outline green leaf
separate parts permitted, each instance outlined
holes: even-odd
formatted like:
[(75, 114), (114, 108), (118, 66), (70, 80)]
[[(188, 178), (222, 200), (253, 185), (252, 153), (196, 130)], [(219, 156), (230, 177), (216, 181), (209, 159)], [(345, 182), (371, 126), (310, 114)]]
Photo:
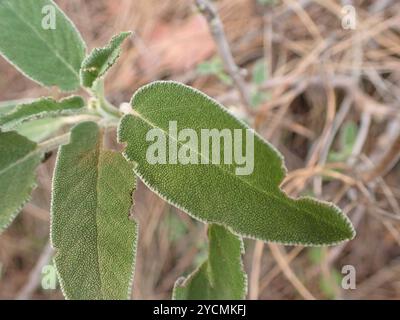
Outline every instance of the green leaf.
[(357, 125), (352, 121), (347, 121), (343, 126), (341, 130), (339, 139), (340, 145), (340, 150), (337, 152), (331, 151), (328, 156), (328, 160), (331, 162), (335, 162), (346, 161), (350, 157), (352, 153), (353, 147), (356, 141), (358, 130)]
[(114, 64), (119, 57), (121, 52), (121, 46), (124, 40), (132, 34), (131, 32), (123, 32), (118, 35), (113, 37), (110, 42), (106, 47), (94, 49), (88, 57), (83, 61), (80, 73), (81, 79), (81, 84), (86, 87), (91, 88), (96, 80), (104, 75)]
[(77, 89), (80, 85), (79, 70), (85, 55), (86, 48), (81, 36), (72, 23), (52, 0), (0, 0), (0, 52), (8, 61), (16, 66), (20, 71), (33, 80), (45, 86), (57, 86), (66, 91)]
[(125, 160), (120, 153), (103, 150), (102, 145), (102, 133), (96, 124), (92, 122), (84, 122), (79, 124), (72, 130), (70, 143), (61, 147), (58, 157), (53, 180), (51, 237), (53, 246), (56, 250), (55, 263), (60, 279), (61, 286), (66, 299), (125, 299), (129, 296), (133, 275), (133, 269), (136, 247), (137, 227), (136, 222), (129, 220), (129, 211), (132, 204), (132, 193), (135, 188), (135, 180), (132, 169), (132, 165)]
[(252, 82), (257, 85), (259, 86), (263, 84), (267, 79), (267, 69), (266, 71), (267, 66), (263, 59), (259, 59), (254, 66), (252, 76)]
[(58, 102), (51, 98), (42, 98), (29, 103), (19, 105), (10, 112), (4, 115), (0, 116), (0, 128), (3, 130), (9, 130), (15, 127), (25, 121), (46, 117), (50, 117), (58, 115), (66, 115), (75, 113), (81, 111), (85, 105), (84, 100), (78, 96), (73, 96), (63, 99)]
[[(288, 244), (319, 245), (335, 244), (354, 237), (354, 230), (350, 222), (335, 205), (308, 198), (293, 199), (284, 194), (279, 187), (286, 173), (282, 160), (282, 156), (269, 144), (229, 113), (218, 103), (200, 92), (189, 87), (173, 82), (156, 82), (140, 89), (133, 97), (131, 103), (134, 108), (131, 113), (123, 117), (119, 126), (119, 141), (126, 144), (125, 155), (128, 159), (137, 163), (134, 170), (147, 186), (168, 201), (201, 221), (225, 225), (237, 235)], [(210, 158), (212, 151), (208, 150), (208, 156), (199, 148), (193, 147), (193, 143), (177, 141), (176, 135), (170, 132), (170, 121), (176, 121), (177, 131), (188, 128), (194, 130), (197, 137), (201, 137), (201, 129), (233, 130), (237, 129), (254, 139), (254, 158), (249, 154), (249, 165), (253, 159), (254, 169), (250, 175), (237, 175), (242, 166), (235, 164), (212, 163)], [(146, 136), (151, 129), (155, 129), (159, 134), (165, 135), (165, 139), (171, 146), (172, 152), (175, 142), (180, 151), (188, 151), (199, 161), (207, 160), (210, 164), (183, 164), (161, 163), (151, 164), (146, 158), (150, 145), (153, 150), (155, 144), (162, 144), (162, 136), (155, 142), (146, 140)], [(250, 138), (250, 142), (239, 145), (244, 151), (251, 142)], [(222, 147), (220, 158), (225, 159)]]
[[(17, 125), (16, 131), (21, 135), (26, 137), (30, 140), (36, 142), (41, 142), (57, 132), (69, 121), (64, 117), (57, 117), (55, 118), (47, 118), (32, 120), (28, 122), (21, 123)], [(17, 100), (0, 102), (0, 120), (3, 114), (4, 115), (11, 112), (19, 105), (26, 104), (30, 104), (36, 100), (30, 99), (23, 99), (21, 100)], [(73, 110), (65, 113), (69, 114), (75, 112)], [(76, 111), (80, 111), (78, 108)]]
[(0, 231), (3, 231), (12, 221), (23, 206), (28, 200), (32, 191), (35, 186), (35, 169), (40, 163), (42, 155), (38, 151), (36, 143), (30, 141), (26, 138), (14, 132), (0, 132), (0, 222)]
[(310, 247), (308, 251), (308, 255), (310, 260), (313, 264), (320, 264), (324, 257), (323, 252), (324, 251), (320, 248), (322, 247)]
[(224, 70), (223, 64), (220, 58), (218, 57), (217, 57), (201, 63), (197, 66), (197, 72), (201, 75), (215, 75), (220, 72), (223, 72)]
[(242, 266), (241, 254), (244, 253), (243, 244), (241, 239), (230, 232), (222, 226), (211, 224), (208, 229), (209, 245), (209, 255), (207, 260), (195, 271), (187, 278), (181, 278), (176, 281), (173, 293), (173, 298), (179, 300), (235, 300), (244, 299), (247, 291), (247, 278)]
[(332, 269), (330, 273), (326, 276), (323, 275), (325, 274), (321, 274), (320, 278), (319, 283), (320, 288), (325, 297), (329, 299), (335, 299), (339, 290), (342, 278), (342, 276), (336, 269)]
[[(53, 134), (63, 127), (65, 123), (63, 118), (45, 118), (43, 119), (39, 119), (20, 124), (16, 130), (17, 133), (24, 136), (30, 140), (38, 143), (48, 138)], [(18, 105), (23, 104), (27, 104), (33, 101), (32, 99), (23, 99), (21, 100), (16, 100), (0, 102), (0, 117), (5, 114), (9, 113)]]
[(21, 124), (16, 130), (19, 134), (26, 137), (32, 141), (39, 143), (49, 138), (62, 128), (65, 124), (65, 118), (46, 118), (34, 120)]
[(0, 116), (4, 114), (6, 114), (12, 111), (17, 105), (31, 102), (33, 100), (31, 99), (23, 99), (19, 100), (15, 100), (5, 101), (0, 102)]
[(220, 58), (218, 56), (207, 61), (200, 63), (197, 67), (197, 71), (199, 75), (213, 75), (217, 77), (220, 81), (227, 85), (231, 85), (232, 84), (232, 80), (229, 75), (225, 73), (223, 64)]
[(168, 231), (168, 238), (171, 243), (175, 243), (179, 242), (182, 238), (184, 236), (188, 233), (188, 228), (184, 221), (173, 212), (169, 210), (168, 214), (165, 217), (161, 223), (166, 226), (166, 227)]
[(358, 128), (355, 122), (351, 121), (349, 121), (344, 124), (341, 134), (341, 144), (344, 149), (348, 150), (352, 150), (353, 147), (356, 141), (358, 132)]
[(230, 76), (224, 72), (220, 72), (216, 74), (216, 75), (220, 81), (227, 85), (232, 85), (233, 82)]

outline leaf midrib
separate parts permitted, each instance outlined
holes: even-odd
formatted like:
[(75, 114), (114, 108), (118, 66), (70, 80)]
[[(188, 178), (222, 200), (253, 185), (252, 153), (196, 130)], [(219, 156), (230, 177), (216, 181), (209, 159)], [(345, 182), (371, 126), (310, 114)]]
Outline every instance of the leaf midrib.
[(56, 57), (71, 71), (78, 81), (79, 83), (79, 76), (78, 72), (74, 69), (72, 65), (66, 61), (63, 57), (59, 55), (58, 51), (54, 50), (51, 46), (49, 46), (47, 42), (35, 28), (28, 21), (24, 20), (12, 6), (8, 5), (9, 9), (14, 12), (15, 16), (22, 22), (30, 28), (36, 35), (45, 45), (45, 46), (49, 48), (51, 52), (53, 52)]
[[(99, 243), (98, 220), (98, 216), (100, 209), (98, 205), (99, 183), (100, 158), (101, 152), (99, 138), (97, 135), (96, 140), (96, 144), (94, 149), (96, 166), (95, 173), (95, 177), (96, 181), (94, 199), (96, 209), (95, 210), (95, 215), (94, 219), (95, 221), (94, 226), (94, 230), (96, 242), (95, 247), (95, 251), (97, 263), (96, 268), (98, 272), (97, 272), (99, 283), (100, 298), (103, 299), (104, 294), (103, 291), (103, 287), (102, 283), (103, 283), (100, 270), (100, 259), (98, 243)], [(75, 190), (80, 185), (85, 183), (86, 175), (79, 181), (79, 184), (75, 185)], [(71, 200), (67, 199), (66, 204)], [(69, 193), (72, 194), (74, 193)]]
[[(154, 124), (149, 120), (144, 117), (139, 113), (135, 110), (132, 116), (136, 116), (154, 128), (160, 130), (170, 138), (172, 139), (182, 146), (186, 146), (188, 149), (194, 152), (202, 158), (207, 159), (201, 152), (199, 154), (198, 150), (195, 150), (189, 147), (188, 148), (186, 144), (183, 144), (172, 136), (169, 135), (163, 128), (159, 127)], [(264, 190), (258, 188), (247, 181), (243, 179), (229, 171), (219, 164), (211, 163), (209, 158), (209, 164), (213, 165), (219, 168), (223, 171), (236, 178), (250, 186), (252, 188), (261, 193), (263, 193), (280, 201), (282, 201), (280, 198), (275, 195)]]
[(95, 219), (95, 224), (96, 244), (96, 248), (97, 266), (99, 278), (100, 292), (101, 298), (102, 300), (104, 295), (103, 290), (103, 285), (102, 276), (100, 268), (100, 255), (99, 253), (100, 249), (98, 244), (99, 242), (98, 221), (98, 216), (100, 211), (98, 199), (99, 190), (99, 186), (100, 160), (101, 154), (99, 137), (97, 137), (96, 140), (96, 185), (95, 200), (96, 204)]
[(16, 161), (13, 162), (9, 165), (0, 170), (0, 175), (1, 175), (19, 165), (29, 158), (40, 154), (40, 150), (37, 148), (30, 150), (28, 153), (21, 158), (20, 158)]
[(60, 116), (67, 116), (76, 114), (77, 115), (83, 112), (84, 107), (78, 108), (69, 108), (50, 110), (41, 111), (36, 113), (24, 114), (16, 113), (22, 109), (16, 110), (2, 117), (0, 115), (0, 128), (4, 129), (8, 131), (24, 123), (29, 121), (42, 119), (47, 118), (56, 118)]
[[(308, 214), (312, 219), (316, 220), (315, 216), (308, 210), (303, 209), (305, 208), (300, 209), (291, 203), (291, 201), (297, 201), (289, 197), (287, 203), (282, 199), (274, 194), (258, 188), (247, 181), (247, 180), (243, 179), (229, 171), (219, 164), (215, 164), (211, 162), (208, 162), (212, 165), (215, 165), (223, 171), (245, 183), (251, 188), (256, 190), (256, 191), (276, 200), (281, 203), (282, 203), (286, 206), (288, 206), (296, 211), (304, 212)], [(172, 139), (182, 146), (187, 145), (182, 143), (169, 135), (164, 129), (153, 124), (150, 120), (146, 118), (135, 109), (132, 108), (132, 115), (137, 117), (152, 127), (160, 130), (170, 138)], [(194, 152), (198, 155), (204, 159), (207, 159), (202, 154), (197, 151), (199, 150), (193, 150), (192, 148), (188, 147), (188, 149)], [(328, 223), (326, 220), (323, 222), (334, 226), (330, 221)], [(342, 218), (343, 222), (346, 221)]]

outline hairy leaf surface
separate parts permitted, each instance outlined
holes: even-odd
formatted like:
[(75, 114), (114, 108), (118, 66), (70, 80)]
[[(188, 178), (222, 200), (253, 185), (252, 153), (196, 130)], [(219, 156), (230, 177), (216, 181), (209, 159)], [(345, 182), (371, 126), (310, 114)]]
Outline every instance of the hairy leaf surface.
[[(19, 134), (28, 138), (28, 139), (37, 143), (42, 141), (49, 137), (60, 129), (65, 124), (63, 118), (46, 118), (34, 120), (20, 124), (15, 130)], [(32, 99), (24, 99), (22, 100), (16, 100), (0, 102), (0, 117), (5, 114), (9, 113), (19, 105), (24, 104), (32, 103)]]
[(0, 53), (28, 77), (45, 86), (57, 86), (66, 91), (77, 89), (80, 85), (79, 70), (85, 55), (86, 47), (79, 33), (71, 22), (52, 0), (1, 0), (0, 5)]
[(92, 122), (85, 122), (77, 125), (72, 131), (70, 143), (61, 147), (58, 157), (53, 181), (51, 237), (53, 246), (56, 250), (55, 263), (59, 276), (64, 295), (70, 299), (126, 299), (130, 292), (136, 248), (137, 227), (136, 222), (129, 220), (129, 212), (132, 205), (132, 193), (135, 188), (135, 181), (132, 169), (132, 165), (125, 160), (120, 153), (103, 150), (102, 145), (102, 135), (97, 125)]
[(29, 198), (31, 193), (35, 186), (35, 169), (40, 164), (41, 158), (40, 152), (38, 152), (36, 143), (31, 141), (15, 132), (0, 132), (0, 232), (6, 228), (12, 221), (25, 203)]
[(0, 128), (3, 130), (8, 130), (20, 124), (25, 121), (46, 117), (51, 117), (57, 115), (64, 115), (76, 113), (82, 110), (85, 105), (84, 100), (78, 96), (72, 96), (67, 98), (63, 99), (58, 102), (51, 98), (42, 98), (29, 103), (21, 104), (8, 113), (0, 116)]
[[(165, 199), (201, 221), (225, 225), (236, 234), (264, 240), (288, 244), (319, 245), (334, 244), (354, 237), (354, 230), (350, 222), (336, 206), (309, 198), (291, 199), (279, 187), (285, 175), (285, 171), (280, 154), (268, 143), (254, 133), (254, 169), (250, 175), (236, 175), (237, 165), (233, 164), (188, 164), (157, 163), (152, 165), (147, 161), (146, 154), (153, 142), (146, 141), (146, 135), (152, 128), (159, 128), (167, 137), (169, 142), (176, 142), (178, 138), (169, 134), (170, 121), (176, 121), (178, 131), (188, 128), (195, 130), (197, 137), (201, 137), (201, 129), (248, 129), (245, 125), (225, 110), (220, 104), (198, 91), (186, 86), (173, 82), (156, 82), (140, 89), (132, 98), (133, 112), (121, 120), (119, 128), (119, 141), (126, 144), (125, 156), (138, 164), (134, 169), (137, 175), (154, 191)], [(199, 158), (211, 161), (211, 151), (207, 157), (200, 149), (193, 150), (189, 144), (185, 144), (185, 148), (194, 152)], [(182, 147), (183, 143), (179, 141), (178, 146)], [(246, 150), (246, 142), (242, 150)]]
[(39, 143), (49, 138), (55, 134), (65, 125), (65, 118), (45, 118), (43, 119), (39, 119), (26, 122), (20, 125), (16, 130), (19, 134), (28, 138), (32, 141)]
[(32, 99), (18, 99), (20, 100), (16, 100), (2, 101), (0, 103), (0, 116), (8, 113), (12, 111), (16, 106), (20, 104), (24, 104), (28, 103), (32, 101)]
[(244, 299), (247, 291), (247, 278), (242, 266), (241, 254), (244, 253), (242, 240), (220, 225), (212, 224), (208, 226), (209, 249), (208, 258), (199, 268), (186, 278), (182, 278), (178, 279), (174, 287), (173, 298), (179, 300), (233, 300)]
[(131, 32), (123, 32), (118, 35), (113, 37), (110, 42), (106, 47), (94, 49), (88, 57), (83, 61), (80, 74), (81, 80), (82, 85), (86, 87), (91, 88), (96, 80), (104, 75), (114, 64), (119, 57), (121, 52), (121, 46), (124, 40), (131, 35)]

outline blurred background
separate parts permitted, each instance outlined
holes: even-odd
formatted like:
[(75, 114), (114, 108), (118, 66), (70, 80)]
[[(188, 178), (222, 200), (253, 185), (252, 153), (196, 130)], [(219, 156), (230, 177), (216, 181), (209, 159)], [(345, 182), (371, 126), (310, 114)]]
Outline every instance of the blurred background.
[[(284, 156), (289, 173), (281, 187), (292, 196), (311, 195), (338, 204), (351, 219), (357, 231), (356, 239), (341, 245), (327, 248), (309, 248), (272, 245), (245, 239), (246, 252), (243, 258), (249, 284), (248, 299), (400, 299), (400, 167), (398, 163), (400, 147), (400, 1), (394, 0), (223, 0), (211, 2), (216, 12), (191, 0), (96, 0), (55, 0), (80, 30), (90, 49), (105, 45), (112, 36), (121, 31), (132, 30), (136, 35), (124, 45), (123, 54), (106, 79), (108, 98), (116, 105), (127, 102), (137, 88), (153, 80), (166, 79), (181, 81), (205, 92), (219, 101), (275, 145)], [(133, 291), (133, 299), (170, 299), (172, 287), (177, 278), (193, 271), (207, 256), (206, 227), (163, 201), (139, 182), (134, 213), (141, 226)], [(51, 262), (52, 251), (48, 243), (50, 190), (55, 153), (38, 169), (38, 185), (30, 202), (7, 231), (0, 236), (0, 298), (63, 299), (60, 289), (46, 289), (42, 287), (42, 268)], [(0, 57), (0, 101), (47, 96), (62, 97), (56, 89), (44, 89), (24, 77)], [(66, 118), (61, 123), (47, 120), (39, 126), (24, 128), (26, 136), (38, 140), (45, 139), (48, 129), (62, 131), (74, 121)], [(347, 266), (355, 267), (356, 275), (356, 289), (345, 289), (342, 285)], [(115, 132), (109, 132), (110, 146), (115, 146)]]

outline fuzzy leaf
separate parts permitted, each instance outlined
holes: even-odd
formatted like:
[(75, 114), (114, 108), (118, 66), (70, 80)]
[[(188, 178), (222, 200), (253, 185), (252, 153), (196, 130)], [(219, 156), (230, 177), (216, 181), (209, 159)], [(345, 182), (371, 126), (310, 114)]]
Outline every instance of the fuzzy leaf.
[(3, 130), (8, 130), (20, 124), (25, 121), (58, 115), (65, 115), (75, 113), (81, 111), (85, 104), (84, 100), (78, 96), (73, 96), (63, 99), (58, 102), (51, 98), (42, 98), (29, 103), (19, 105), (10, 112), (4, 115), (0, 116), (0, 128)]
[(42, 142), (47, 139), (56, 134), (65, 124), (65, 118), (46, 118), (34, 120), (21, 124), (16, 130), (19, 134), (26, 137), (32, 141), (37, 142), (37, 143)]
[(242, 240), (223, 227), (215, 224), (211, 224), (208, 229), (209, 247), (209, 254), (208, 258), (199, 268), (186, 278), (181, 278), (176, 281), (173, 293), (173, 298), (179, 300), (235, 300), (244, 299), (247, 291), (247, 278), (242, 266), (241, 254), (244, 252)]
[(31, 193), (35, 186), (35, 169), (40, 164), (41, 158), (41, 154), (37, 151), (37, 147), (36, 143), (30, 141), (26, 138), (14, 132), (0, 132), (0, 222), (0, 232), (6, 228), (12, 221), (29, 198)]
[(64, 295), (69, 299), (125, 299), (129, 296), (132, 280), (136, 246), (137, 227), (136, 222), (129, 220), (129, 211), (132, 204), (132, 193), (135, 188), (135, 181), (132, 169), (132, 165), (125, 160), (120, 153), (103, 150), (102, 145), (102, 134), (96, 124), (92, 122), (85, 122), (77, 125), (72, 131), (70, 143), (61, 147), (58, 157), (53, 181), (51, 237), (53, 246), (56, 250), (55, 263)]
[(45, 86), (57, 86), (66, 91), (77, 89), (80, 85), (79, 76), (79, 70), (85, 55), (86, 47), (79, 33), (71, 22), (52, 0), (0, 0), (0, 52), (9, 62), (13, 64), (28, 77)]
[(114, 64), (119, 57), (121, 52), (121, 46), (124, 40), (131, 35), (131, 32), (123, 32), (118, 35), (113, 37), (110, 42), (106, 47), (94, 49), (88, 57), (83, 61), (80, 73), (81, 79), (81, 84), (85, 87), (91, 88), (96, 80), (104, 75)]
[[(176, 136), (169, 134), (170, 121), (176, 121), (177, 131), (188, 128), (195, 130), (197, 137), (201, 137), (201, 129), (232, 129), (247, 130), (246, 126), (225, 110), (220, 104), (198, 91), (186, 86), (173, 82), (156, 82), (140, 89), (133, 97), (131, 103), (134, 108), (131, 114), (124, 116), (119, 125), (119, 141), (126, 144), (125, 157), (137, 163), (134, 170), (146, 185), (165, 199), (201, 221), (225, 225), (238, 235), (287, 244), (319, 245), (334, 244), (354, 237), (354, 230), (350, 222), (336, 206), (309, 198), (291, 199), (278, 188), (286, 174), (280, 154), (258, 135), (254, 135), (254, 169), (250, 175), (237, 175), (238, 164), (159, 164), (150, 164), (146, 157), (149, 146), (153, 146), (156, 142), (146, 140), (147, 133), (154, 128), (166, 135), (166, 140), (172, 144), (177, 142)], [(199, 159), (211, 161), (211, 151), (207, 157), (202, 151), (180, 141), (178, 145), (179, 149), (188, 150)], [(246, 142), (241, 149), (246, 150)], [(160, 137), (157, 142), (162, 142)]]
[(1, 116), (10, 112), (14, 109), (17, 105), (31, 102), (33, 100), (31, 99), (22, 99), (20, 100), (1, 101), (0, 104), (0, 116)]
[[(45, 118), (43, 119), (39, 119), (20, 124), (16, 129), (17, 133), (28, 138), (28, 139), (37, 143), (42, 141), (49, 137), (63, 127), (65, 123), (63, 118)], [(16, 100), (0, 102), (0, 119), (1, 116), (11, 112), (16, 106), (23, 104), (27, 104), (33, 101), (32, 99), (24, 99), (22, 100)]]

